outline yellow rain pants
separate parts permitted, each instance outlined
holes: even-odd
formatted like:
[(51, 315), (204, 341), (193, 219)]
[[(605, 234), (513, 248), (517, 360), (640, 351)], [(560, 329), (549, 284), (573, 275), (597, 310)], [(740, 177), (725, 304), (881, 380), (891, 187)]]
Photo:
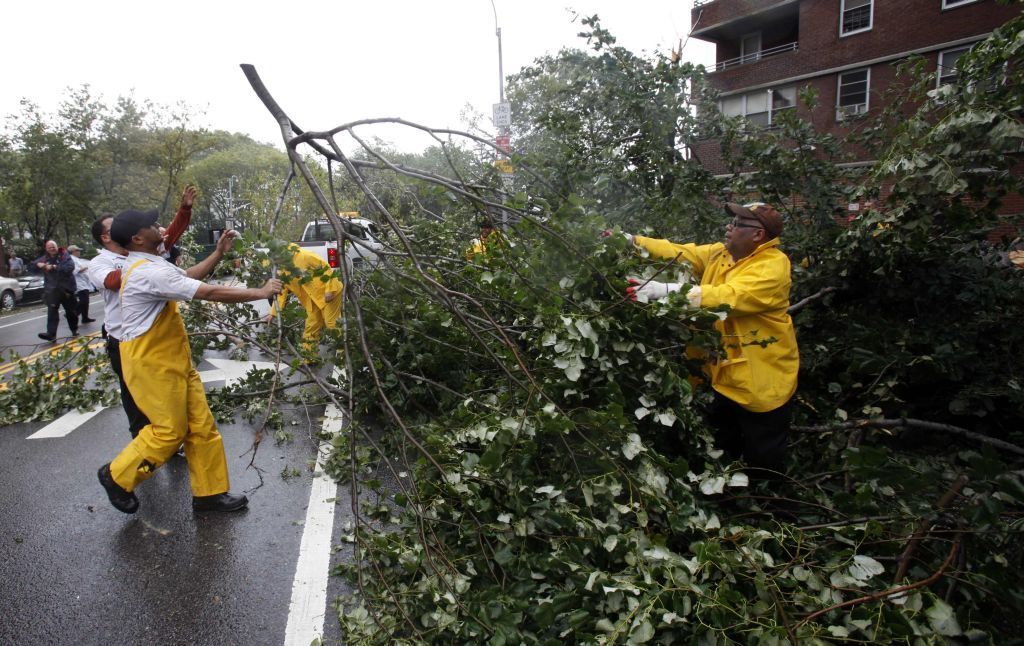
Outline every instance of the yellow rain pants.
[[(294, 294), (306, 312), (306, 317), (303, 335), (303, 345), (307, 351), (316, 352), (321, 332), (324, 328), (335, 329), (340, 318), (343, 298), (343, 284), (337, 277), (337, 271), (326, 283), (318, 277), (303, 283), (301, 276), (292, 277), (283, 270), (278, 277), (284, 282), (284, 288), (278, 297), (276, 307), (271, 307), (271, 315), (279, 308), (283, 308), (289, 293)], [(297, 269), (308, 274), (327, 267), (327, 263), (317, 255), (293, 244), (288, 247), (293, 255), (292, 260)], [(333, 300), (327, 301), (326, 296), (329, 292), (334, 294)]]
[[(120, 347), (124, 378), (140, 409), (150, 421), (110, 464), (111, 474), (115, 482), (128, 491), (147, 479), (176, 452), (183, 443), (190, 473), (191, 490), (194, 496), (215, 495), (229, 491), (228, 469), (222, 440), (208, 405), (199, 375), (193, 366), (188, 339), (176, 302), (169, 301), (150, 329), (139, 337), (121, 342)], [(132, 270), (145, 260), (140, 260), (129, 269), (122, 284), (129, 280)]]

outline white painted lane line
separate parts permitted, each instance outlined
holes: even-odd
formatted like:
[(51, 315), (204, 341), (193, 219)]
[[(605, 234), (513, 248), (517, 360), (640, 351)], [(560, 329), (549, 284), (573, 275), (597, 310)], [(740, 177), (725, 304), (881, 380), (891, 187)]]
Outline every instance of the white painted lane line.
[(0, 326), (0, 330), (9, 327), (32, 321), (44, 319), (47, 317), (44, 315), (38, 316), (24, 319), (11, 323)]
[[(307, 646), (315, 639), (322, 639), (327, 605), (327, 588), (330, 568), (335, 500), (338, 494), (338, 486), (329, 476), (323, 473), (323, 463), (330, 453), (330, 441), (320, 443), (314, 474), (293, 585), (284, 644), (288, 646)], [(323, 428), (325, 432), (336, 433), (344, 427), (344, 418), (341, 412), (332, 404), (327, 407)]]
[(81, 425), (103, 410), (105, 406), (99, 406), (89, 411), (81, 412), (75, 410), (68, 413), (57, 419), (25, 439), (44, 439), (65, 437)]

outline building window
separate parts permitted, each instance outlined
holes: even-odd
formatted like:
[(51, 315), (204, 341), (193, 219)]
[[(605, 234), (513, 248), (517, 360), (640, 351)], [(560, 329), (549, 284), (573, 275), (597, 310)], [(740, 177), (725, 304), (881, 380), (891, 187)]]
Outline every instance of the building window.
[(743, 117), (754, 126), (763, 127), (771, 127), (782, 111), (796, 108), (796, 85), (782, 87), (755, 91), (723, 98), (720, 104), (722, 113), (726, 116), (733, 117)]
[(761, 32), (756, 32), (743, 36), (740, 43), (741, 47), (740, 63), (745, 64), (755, 62), (760, 59), (761, 49)]
[(843, 36), (870, 30), (872, 26), (873, 0), (842, 0), (841, 21), (840, 35)]
[(942, 9), (946, 9), (958, 7), (964, 5), (971, 4), (979, 0), (942, 0)]
[(940, 52), (938, 60), (937, 81), (937, 87), (949, 84), (955, 84), (957, 76), (956, 65), (961, 56), (970, 50), (970, 47), (963, 47)]
[(842, 120), (850, 116), (867, 113), (868, 108), (868, 98), (870, 78), (870, 69), (862, 69), (839, 74), (838, 81), (837, 120)]

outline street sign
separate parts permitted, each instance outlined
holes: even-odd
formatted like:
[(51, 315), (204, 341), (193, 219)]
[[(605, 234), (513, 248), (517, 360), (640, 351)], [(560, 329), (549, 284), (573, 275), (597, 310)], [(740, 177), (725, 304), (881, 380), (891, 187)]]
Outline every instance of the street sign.
[(495, 139), (495, 144), (498, 149), (502, 152), (506, 154), (510, 153), (510, 136), (507, 134), (498, 135)]
[(509, 174), (513, 173), (513, 165), (510, 159), (496, 159), (494, 163), (496, 168), (503, 173)]
[(493, 123), (495, 127), (502, 128), (509, 127), (511, 124), (511, 111), (509, 102), (501, 102), (499, 103), (493, 104)]

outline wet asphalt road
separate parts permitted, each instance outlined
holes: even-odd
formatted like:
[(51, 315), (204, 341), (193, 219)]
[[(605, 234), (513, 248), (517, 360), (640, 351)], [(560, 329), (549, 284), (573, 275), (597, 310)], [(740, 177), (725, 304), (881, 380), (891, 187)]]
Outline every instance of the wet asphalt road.
[[(26, 439), (47, 423), (41, 422), (0, 427), (0, 644), (284, 644), (293, 584), (316, 455), (317, 410), (311, 419), (295, 413), (294, 440), (277, 446), (270, 438), (261, 443), (255, 461), (263, 476), (249, 466), (254, 429), (243, 423), (222, 426), (233, 491), (247, 493), (251, 503), (246, 511), (231, 514), (193, 513), (186, 461), (175, 457), (137, 490), (142, 508), (132, 517), (112, 508), (96, 478), (96, 469), (114, 456), (130, 439), (123, 410), (109, 407), (60, 439)], [(331, 544), (337, 546), (350, 518), (347, 488), (339, 488)], [(36, 333), (37, 320), (0, 329), (0, 347), (16, 345)], [(332, 610), (326, 609), (324, 642), (337, 643), (340, 636)], [(328, 609), (347, 588), (341, 579), (330, 578), (327, 597)], [(348, 557), (345, 549), (331, 555), (332, 566)], [(0, 317), (0, 326), (15, 321), (28, 313)], [(300, 476), (282, 478), (283, 470), (299, 470)]]

